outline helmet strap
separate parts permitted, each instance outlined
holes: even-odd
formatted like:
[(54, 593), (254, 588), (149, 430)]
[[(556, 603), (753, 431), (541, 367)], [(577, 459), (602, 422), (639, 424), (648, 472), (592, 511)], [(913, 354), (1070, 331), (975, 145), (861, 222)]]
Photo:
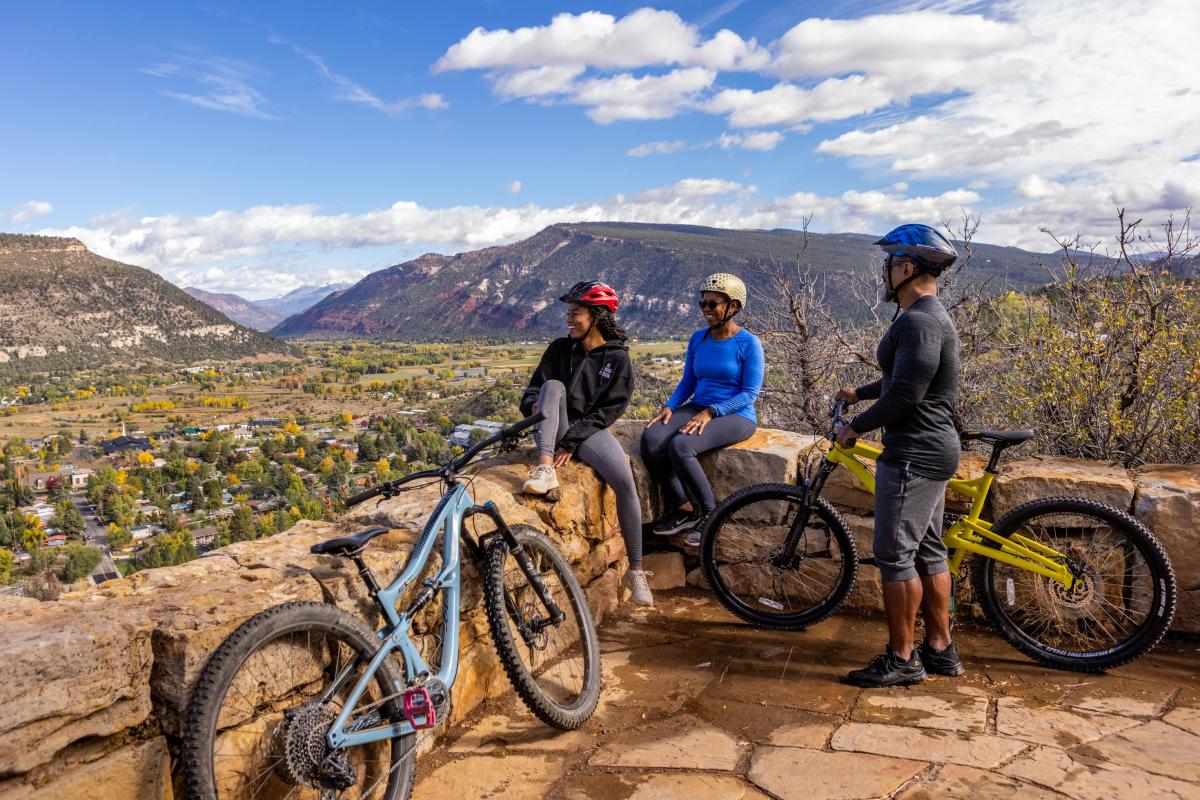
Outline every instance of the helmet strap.
[(912, 274), (900, 282), (899, 284), (893, 285), (891, 279), (891, 268), (893, 256), (889, 255), (886, 262), (886, 273), (889, 292), (896, 307), (892, 319), (893, 322), (898, 316), (901, 310), (900, 305), (899, 290), (909, 283), (916, 279), (924, 270), (916, 260), (912, 260), (914, 268)]

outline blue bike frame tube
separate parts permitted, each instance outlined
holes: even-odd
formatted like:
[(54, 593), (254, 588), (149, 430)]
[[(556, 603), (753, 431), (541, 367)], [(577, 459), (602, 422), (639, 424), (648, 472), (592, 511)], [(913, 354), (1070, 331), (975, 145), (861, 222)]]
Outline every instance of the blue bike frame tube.
[[(410, 734), (415, 731), (407, 721), (348, 733), (344, 727), (385, 657), (398, 649), (402, 652), (406, 684), (431, 671), (409, 636), (412, 620), (407, 612), (402, 614), (395, 610), (400, 597), (422, 572), (432, 551), (437, 532), (442, 531), (442, 568), (432, 580), (433, 590), (444, 592), (443, 605), (444, 610), (442, 660), (437, 673), (433, 676), (449, 688), (453, 686), (459, 664), (458, 642), (461, 587), (461, 530), (465, 511), (475, 503), (463, 485), (455, 485), (442, 497), (417, 541), (410, 559), (403, 571), (390, 585), (378, 592), (378, 598), (388, 623), (379, 633), (382, 643), (353, 689), (326, 737), (331, 748), (351, 747)], [(404, 691), (405, 685), (395, 686), (396, 692)]]

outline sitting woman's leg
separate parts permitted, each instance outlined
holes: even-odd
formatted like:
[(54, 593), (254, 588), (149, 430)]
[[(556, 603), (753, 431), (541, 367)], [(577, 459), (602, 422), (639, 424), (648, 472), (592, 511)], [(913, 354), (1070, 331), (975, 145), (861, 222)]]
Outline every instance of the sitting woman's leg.
[(548, 380), (542, 386), (539, 393), (536, 408), (538, 412), (544, 413), (545, 418), (533, 428), (538, 456), (538, 464), (531, 470), (528, 478), (523, 487), (523, 491), (529, 494), (544, 495), (559, 486), (553, 463), (553, 459), (557, 443), (565, 434), (568, 428), (568, 416), (565, 386), (559, 380)]
[(677, 435), (680, 428), (694, 417), (699, 409), (684, 405), (674, 412), (667, 424), (655, 423), (643, 430), (640, 441), (640, 448), (643, 460), (651, 478), (663, 487), (666, 517), (689, 505), (689, 498), (672, 464), (669, 451), (671, 440)]
[(576, 452), (581, 461), (594, 469), (598, 475), (615, 493), (618, 519), (629, 562), (629, 569), (622, 581), (631, 591), (631, 599), (638, 605), (653, 605), (653, 597), (642, 567), (642, 547), (641, 508), (628, 456), (613, 435), (606, 429), (594, 434), (580, 444)]
[(697, 459), (699, 454), (731, 445), (749, 438), (757, 428), (756, 424), (748, 418), (738, 415), (727, 415), (710, 420), (701, 434), (679, 434), (672, 439), (668, 448), (674, 470), (686, 485), (689, 494), (697, 500), (700, 505), (698, 512), (705, 517), (715, 509), (716, 503), (711, 486)]

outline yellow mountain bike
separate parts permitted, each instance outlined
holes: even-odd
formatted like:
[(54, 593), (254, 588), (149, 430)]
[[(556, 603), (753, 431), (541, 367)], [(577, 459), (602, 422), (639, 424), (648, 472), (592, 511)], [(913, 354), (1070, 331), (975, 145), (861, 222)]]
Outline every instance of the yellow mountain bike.
[[(970, 571), (974, 597), (991, 623), (1021, 652), (1051, 666), (1089, 672), (1111, 669), (1134, 660), (1156, 646), (1169, 627), (1176, 601), (1175, 576), (1162, 546), (1147, 529), (1127, 513), (1097, 501), (1074, 497), (1048, 497), (1023, 504), (992, 524), (980, 518), (1003, 452), (1032, 438), (1033, 431), (967, 431), (961, 438), (992, 445), (991, 458), (981, 475), (969, 480), (951, 480), (948, 489), (971, 500), (967, 513), (949, 516), (944, 536), (952, 575), (960, 580), (965, 556), (975, 554)], [(798, 484), (761, 484), (744, 488), (725, 499), (709, 517), (701, 537), (701, 558), (707, 579), (724, 606), (746, 622), (766, 628), (801, 630), (832, 614), (853, 588), (859, 563), (855, 541), (841, 515), (820, 493), (829, 475), (842, 464), (873, 494), (875, 477), (862, 460), (875, 461), (883, 451), (861, 443), (844, 449), (830, 432), (832, 444), (814, 475)], [(843, 401), (836, 403), (832, 415), (834, 431), (842, 424)]]

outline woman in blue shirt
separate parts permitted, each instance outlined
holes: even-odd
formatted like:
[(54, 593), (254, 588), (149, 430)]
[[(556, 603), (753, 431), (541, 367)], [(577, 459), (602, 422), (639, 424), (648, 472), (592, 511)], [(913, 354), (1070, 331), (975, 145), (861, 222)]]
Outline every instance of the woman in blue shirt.
[(652, 477), (664, 487), (668, 512), (665, 518), (653, 526), (653, 533), (666, 536), (690, 530), (688, 544), (698, 545), (702, 521), (717, 505), (710, 485), (696, 457), (701, 453), (734, 444), (750, 437), (758, 427), (754, 404), (760, 392), (764, 373), (764, 354), (758, 338), (734, 322), (734, 316), (745, 307), (747, 293), (743, 282), (734, 275), (722, 273), (709, 276), (701, 288), (700, 306), (708, 326), (692, 334), (687, 349), (682, 379), (664, 407), (646, 424), (641, 439), (641, 455)]

